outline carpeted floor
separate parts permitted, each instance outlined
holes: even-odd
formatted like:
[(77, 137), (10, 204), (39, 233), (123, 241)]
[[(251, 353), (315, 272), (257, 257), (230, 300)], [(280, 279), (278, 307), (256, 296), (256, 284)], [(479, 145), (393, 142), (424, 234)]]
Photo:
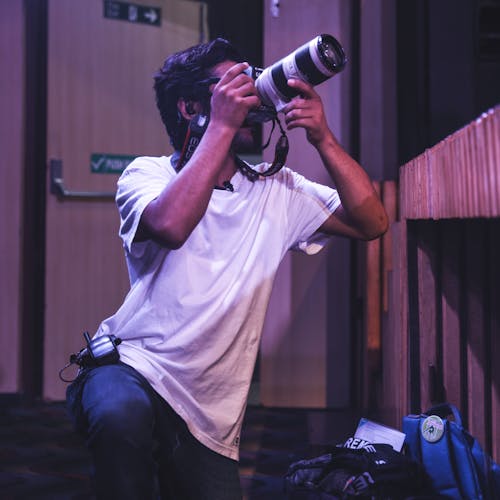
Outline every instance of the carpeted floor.
[[(91, 469), (90, 457), (80, 437), (74, 433), (63, 403), (25, 403), (0, 397), (0, 498), (4, 500), (25, 499), (48, 500), (85, 500), (93, 498), (90, 479)], [(356, 415), (348, 412), (290, 409), (272, 409), (249, 405), (242, 434), (240, 470), (245, 499), (278, 500), (286, 497), (283, 491), (283, 477), (290, 463), (294, 461), (320, 455), (327, 444), (334, 444), (352, 435), (359, 419)]]

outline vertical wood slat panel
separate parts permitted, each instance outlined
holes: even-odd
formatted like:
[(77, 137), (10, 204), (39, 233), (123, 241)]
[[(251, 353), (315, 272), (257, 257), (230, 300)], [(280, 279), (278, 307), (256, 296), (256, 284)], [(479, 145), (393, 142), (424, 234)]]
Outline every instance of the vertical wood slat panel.
[(500, 462), (500, 355), (500, 264), (499, 260), (500, 252), (500, 221), (498, 218), (490, 225), (489, 230), (490, 243), (488, 260), (489, 265), (490, 303), (490, 308), (489, 327), (491, 343), (490, 347), (491, 365), (491, 384), (489, 390), (489, 394), (491, 398), (491, 453), (495, 461)]
[(388, 308), (382, 331), (382, 392), (380, 413), (383, 422), (396, 428), (400, 428), (403, 416), (407, 413), (408, 405), (408, 303), (406, 299), (407, 295), (407, 277), (406, 222), (395, 222), (391, 225), (390, 234), (392, 246), (391, 252), (392, 258), (392, 268), (388, 273), (388, 287), (387, 292)]
[(441, 288), (441, 298), (443, 343), (442, 347), (443, 357), (443, 373), (444, 395), (447, 401), (461, 408), (461, 388), (462, 384), (460, 367), (461, 363), (460, 340), (461, 331), (460, 318), (460, 271), (460, 256), (461, 224), (457, 221), (442, 224), (442, 253), (444, 257), (442, 261)]
[[(409, 383), (418, 378), (421, 386), (421, 409), (425, 410), (430, 405), (439, 401), (431, 401), (428, 366), (433, 363), (437, 368), (437, 382), (442, 376), (445, 392), (441, 398), (456, 405), (462, 412), (468, 429), (498, 462), (500, 454), (500, 366), (497, 361), (500, 357), (500, 313), (497, 308), (500, 301), (500, 220), (470, 220), (424, 221), (418, 224), (419, 302), (420, 359), (419, 372), (410, 374)], [(383, 393), (381, 414), (385, 423), (397, 427), (407, 408), (407, 371), (406, 356), (408, 352), (406, 332), (408, 325), (405, 288), (416, 284), (406, 282), (406, 236), (401, 234), (405, 221), (391, 225), (394, 259), (394, 267), (390, 277), (389, 298), (389, 317), (382, 332), (383, 366)], [(442, 331), (442, 345), (437, 345), (440, 327)], [(442, 371), (440, 367), (439, 351), (442, 351)], [(465, 344), (461, 347), (461, 335)], [(440, 277), (434, 274), (440, 270)]]
[(436, 235), (435, 226), (430, 223), (425, 223), (420, 225), (418, 232), (417, 254), (418, 278), (418, 309), (420, 365), (420, 402), (422, 411), (426, 410), (436, 402), (432, 401), (433, 387), (433, 382), (431, 370), (435, 370), (437, 366), (436, 338), (437, 332), (437, 313), (436, 309), (437, 297), (436, 270), (437, 266), (436, 243)]
[(378, 410), (386, 424), (399, 429), (403, 415), (399, 407), (404, 399), (401, 394), (406, 377), (403, 376), (406, 369), (406, 357), (402, 357), (402, 352), (406, 352), (404, 346), (406, 329), (401, 328), (401, 319), (393, 313), (402, 310), (403, 306), (401, 299), (401, 258), (400, 235), (402, 230), (401, 225), (397, 223), (398, 213), (398, 190), (396, 181), (384, 181), (382, 185), (382, 200), (388, 216), (390, 229), (383, 236), (381, 242), (381, 309), (381, 334), (380, 373), (381, 379), (380, 395), (378, 401)]
[(485, 234), (483, 221), (466, 221), (466, 234), (465, 241), (466, 253), (464, 289), (465, 293), (466, 321), (467, 357), (468, 417), (468, 429), (481, 443), (485, 443), (487, 425), (485, 397), (486, 397), (485, 388), (486, 384), (485, 371), (488, 362), (486, 356), (485, 330), (486, 322), (484, 306), (485, 298), (485, 265), (484, 258)]
[[(409, 383), (420, 382), (420, 407), (423, 411), (436, 402), (447, 401), (453, 403), (462, 411), (465, 426), (497, 460), (498, 454), (498, 443), (499, 387), (500, 371), (497, 367), (500, 347), (500, 325), (498, 309), (500, 286), (498, 256), (500, 252), (500, 244), (498, 233), (500, 222), (483, 219), (469, 219), (437, 222), (423, 221), (417, 223), (418, 307), (419, 364), (416, 370), (409, 374)], [(430, 378), (429, 366), (435, 366), (435, 381)], [(439, 392), (442, 377), (445, 393)], [(417, 284), (409, 283), (410, 287)]]
[[(364, 242), (366, 255), (366, 274), (364, 300), (365, 305), (364, 318), (364, 358), (363, 403), (365, 408), (370, 408), (376, 405), (378, 389), (378, 382), (380, 378), (381, 346), (381, 239)], [(373, 182), (375, 189), (380, 196), (381, 193), (381, 186), (379, 182)]]
[(474, 121), (449, 136), (400, 168), (401, 188), (401, 214), (403, 218), (414, 219), (438, 219), (462, 217), (497, 217), (500, 213), (500, 177), (498, 170), (500, 155), (500, 105), (484, 113)]
[[(361, 284), (364, 307), (361, 348), (362, 346), (361, 363), (363, 374), (361, 378), (362, 390), (362, 403), (365, 408), (379, 408), (385, 394), (384, 381), (384, 376), (382, 364), (384, 344), (382, 337), (384, 326), (389, 320), (390, 301), (394, 300), (390, 295), (390, 287), (391, 273), (394, 269), (392, 231), (388, 231), (382, 238), (359, 244), (362, 251), (360, 266), (362, 270)], [(392, 181), (379, 182), (375, 181), (374, 186), (380, 196), (388, 214), (390, 225), (395, 223), (397, 216), (397, 207), (398, 203), (396, 182)]]
[[(390, 230), (382, 236), (382, 311), (385, 315), (389, 310), (389, 299), (388, 295), (389, 291), (389, 275), (394, 268), (393, 257), (393, 249), (392, 234)], [(395, 181), (385, 181), (382, 185), (382, 200), (388, 216), (390, 227), (397, 220), (398, 204), (398, 199), (397, 186)]]
[(403, 417), (409, 409), (409, 403), (410, 399), (408, 377), (408, 362), (409, 339), (408, 335), (409, 325), (409, 313), (408, 302), (406, 298), (408, 295), (408, 269), (406, 264), (408, 259), (407, 234), (407, 226), (406, 221), (400, 223), (398, 255), (398, 262), (402, 264), (397, 276), (399, 275), (399, 285), (400, 295), (398, 300), (400, 304), (399, 313), (399, 320), (398, 324), (399, 328), (397, 331), (398, 339), (395, 345), (395, 349), (399, 348), (397, 352), (398, 358), (398, 369), (396, 373), (398, 377), (397, 383), (399, 390), (396, 394), (399, 399), (397, 419), (400, 424)]
[[(418, 328), (410, 307), (411, 330), (418, 336), (417, 360), (406, 375), (410, 387), (420, 385), (420, 401), (412, 392), (412, 405), (424, 409), (431, 404), (428, 366), (436, 366), (436, 384), (443, 383), (445, 392), (436, 391), (435, 397), (456, 404), (461, 411), (468, 429), (492, 455), (495, 460), (500, 460), (500, 328), (500, 266), (498, 262), (500, 251), (500, 106), (496, 106), (470, 124), (400, 168), (400, 189), (401, 225), (414, 218), (407, 249), (417, 247), (418, 273), (409, 272), (407, 282), (401, 279), (400, 290), (403, 304), (410, 298), (412, 307), (417, 301)], [(439, 238), (433, 237), (430, 231), (431, 224), (441, 232)], [(418, 302), (411, 294), (418, 281)], [(393, 339), (397, 332), (389, 331)], [(404, 267), (410, 262), (401, 261)], [(389, 370), (384, 365), (384, 374)]]
[[(378, 406), (381, 398), (382, 367), (382, 338), (383, 322), (387, 320), (387, 314), (389, 310), (389, 275), (393, 268), (392, 245), (392, 238), (390, 230), (382, 238), (366, 242), (360, 244), (362, 251), (362, 261), (360, 265), (363, 270), (361, 280), (363, 284), (364, 318), (362, 329), (362, 362), (363, 369), (362, 386), (362, 403), (365, 408), (374, 408)], [(395, 181), (387, 181), (383, 182), (373, 181), (375, 189), (380, 196), (388, 214), (390, 225), (395, 222), (397, 215), (397, 190)]]

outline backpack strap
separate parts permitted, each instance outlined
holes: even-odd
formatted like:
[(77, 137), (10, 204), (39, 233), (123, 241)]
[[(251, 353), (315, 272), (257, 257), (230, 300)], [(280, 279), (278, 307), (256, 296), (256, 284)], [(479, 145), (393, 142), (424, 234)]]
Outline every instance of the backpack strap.
[(425, 412), (425, 415), (429, 415), (434, 414), (440, 416), (441, 418), (445, 418), (450, 415), (453, 415), (455, 421), (458, 426), (462, 428), (462, 420), (461, 415), (459, 411), (456, 406), (450, 403), (442, 403), (432, 407)]

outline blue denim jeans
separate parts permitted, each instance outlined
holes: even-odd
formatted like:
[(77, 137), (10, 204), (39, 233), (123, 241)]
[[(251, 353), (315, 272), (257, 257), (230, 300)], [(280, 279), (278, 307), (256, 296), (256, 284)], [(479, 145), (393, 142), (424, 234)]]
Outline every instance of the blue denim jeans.
[(67, 389), (68, 409), (78, 431), (84, 435), (94, 463), (94, 476), (97, 498), (105, 500), (148, 499), (156, 498), (182, 500), (238, 500), (242, 498), (237, 462), (214, 452), (204, 446), (192, 436), (184, 422), (154, 390), (144, 377), (131, 367), (122, 362), (84, 370)]

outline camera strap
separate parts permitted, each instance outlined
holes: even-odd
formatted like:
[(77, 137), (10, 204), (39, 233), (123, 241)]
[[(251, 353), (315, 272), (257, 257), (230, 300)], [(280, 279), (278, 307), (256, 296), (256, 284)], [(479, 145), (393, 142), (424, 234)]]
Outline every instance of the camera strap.
[[(237, 164), (242, 173), (253, 182), (259, 178), (273, 175), (279, 171), (285, 164), (289, 149), (289, 142), (285, 132), (277, 116), (273, 122), (273, 129), (276, 122), (278, 123), (281, 133), (275, 147), (275, 156), (273, 161), (269, 168), (261, 172), (254, 169), (249, 165), (242, 161), (237, 161)], [(209, 119), (207, 115), (200, 114), (191, 119), (180, 156), (175, 167), (178, 172), (182, 169), (192, 156), (200, 142), (203, 135), (208, 125)], [(270, 139), (269, 140), (263, 149), (269, 145)]]
[(182, 169), (192, 156), (196, 148), (199, 144), (204, 133), (208, 125), (209, 117), (203, 114), (199, 114), (190, 120), (188, 128), (181, 153), (175, 168), (178, 172)]
[(275, 126), (275, 123), (278, 123), (281, 134), (275, 146), (275, 154), (273, 162), (268, 169), (261, 172), (254, 169), (246, 163), (242, 161), (237, 163), (240, 169), (250, 180), (254, 181), (260, 177), (267, 177), (275, 174), (283, 167), (286, 161), (289, 149), (289, 143), (288, 138), (277, 116), (273, 120), (273, 127), (271, 131), (269, 139), (262, 149), (264, 149), (269, 145), (271, 136)]

